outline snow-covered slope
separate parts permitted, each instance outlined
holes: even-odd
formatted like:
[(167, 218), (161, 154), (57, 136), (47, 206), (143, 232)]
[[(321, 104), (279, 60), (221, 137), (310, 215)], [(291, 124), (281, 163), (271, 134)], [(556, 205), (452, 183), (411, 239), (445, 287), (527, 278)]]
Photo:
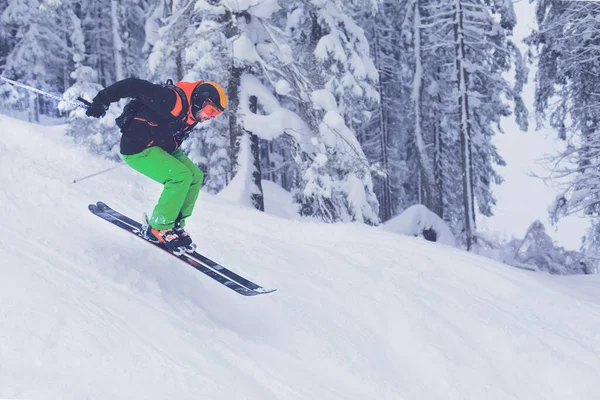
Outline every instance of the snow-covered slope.
[(35, 127), (0, 115), (0, 398), (45, 399), (254, 399), (259, 400), (394, 399), (600, 399), (600, 280), (596, 277), (558, 277), (518, 270), (448, 247), (370, 227), (351, 224), (329, 225), (281, 218), (236, 205), (203, 193), (189, 227), (202, 252), (265, 286), (279, 287), (278, 293), (248, 299), (226, 289), (191, 268), (88, 213), (87, 204), (100, 199), (133, 217), (150, 210), (161, 187), (126, 167), (72, 185), (72, 179), (112, 166), (110, 162), (85, 153), (61, 135), (60, 128)]

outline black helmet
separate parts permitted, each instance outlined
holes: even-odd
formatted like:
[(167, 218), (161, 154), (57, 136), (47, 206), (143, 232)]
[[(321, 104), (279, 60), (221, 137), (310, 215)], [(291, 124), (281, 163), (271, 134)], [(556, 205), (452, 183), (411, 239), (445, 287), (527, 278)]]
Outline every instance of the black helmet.
[(208, 101), (219, 110), (223, 112), (227, 105), (227, 96), (223, 88), (218, 84), (214, 82), (203, 82), (194, 88), (191, 98), (193, 113), (201, 111)]

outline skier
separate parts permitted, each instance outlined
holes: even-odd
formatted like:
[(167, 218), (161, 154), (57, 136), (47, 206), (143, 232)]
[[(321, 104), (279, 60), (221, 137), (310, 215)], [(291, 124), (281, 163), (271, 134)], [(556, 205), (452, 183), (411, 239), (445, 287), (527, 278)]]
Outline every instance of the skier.
[(148, 222), (149, 226), (145, 233), (148, 239), (160, 242), (176, 253), (193, 252), (196, 247), (185, 228), (185, 219), (191, 215), (205, 175), (179, 148), (181, 144), (189, 135), (193, 127), (199, 122), (204, 122), (222, 114), (227, 104), (227, 96), (222, 87), (214, 82), (179, 82), (175, 84), (170, 80), (164, 85), (154, 84), (145, 80), (134, 78), (128, 78), (113, 84), (97, 93), (86, 113), (87, 116), (99, 118), (105, 115), (111, 103), (127, 98), (132, 98), (116, 121), (121, 130), (120, 152), (126, 164), (146, 176), (164, 185), (163, 191)]

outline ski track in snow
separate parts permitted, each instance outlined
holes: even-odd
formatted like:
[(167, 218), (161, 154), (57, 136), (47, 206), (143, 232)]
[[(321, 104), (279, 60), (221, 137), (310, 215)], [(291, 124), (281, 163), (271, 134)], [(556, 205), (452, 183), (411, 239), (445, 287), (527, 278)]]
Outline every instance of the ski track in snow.
[(248, 299), (230, 291), (177, 260), (90, 214), (86, 205), (99, 200), (136, 219), (150, 210), (162, 187), (126, 167), (72, 185), (71, 180), (114, 164), (87, 153), (62, 135), (62, 127), (40, 127), (0, 116), (0, 184), (0, 322), (0, 398), (103, 399), (107, 398), (248, 399), (399, 399), (600, 399), (600, 279), (596, 276), (559, 277), (519, 270), (456, 249), (356, 224), (327, 225), (309, 221), (288, 220), (231, 204), (203, 192), (188, 226), (201, 253), (266, 287), (278, 287), (277, 293)]

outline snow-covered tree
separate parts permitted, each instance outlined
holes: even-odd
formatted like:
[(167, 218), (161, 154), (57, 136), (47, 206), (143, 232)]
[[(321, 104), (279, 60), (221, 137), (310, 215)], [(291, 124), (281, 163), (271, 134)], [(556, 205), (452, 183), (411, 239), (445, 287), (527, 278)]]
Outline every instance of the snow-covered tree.
[(379, 171), (374, 172), (374, 189), (380, 204), (380, 220), (386, 221), (393, 217), (397, 212), (417, 202), (417, 197), (411, 182), (414, 174), (410, 169), (407, 162), (410, 151), (407, 142), (409, 134), (409, 126), (413, 123), (412, 112), (413, 108), (410, 100), (412, 72), (409, 66), (408, 55), (412, 49), (410, 30), (404, 30), (409, 1), (384, 0), (377, 7), (374, 15), (370, 12), (363, 13), (358, 22), (364, 27), (370, 43), (374, 62), (379, 76), (377, 87), (380, 97), (379, 103), (373, 111), (373, 116), (357, 129), (358, 137), (367, 158)]
[(553, 274), (582, 274), (591, 273), (591, 266), (581, 253), (573, 251), (567, 251), (563, 247), (557, 246), (546, 232), (543, 224), (539, 221), (535, 221), (529, 228), (523, 239), (515, 239), (508, 244), (508, 248), (514, 252), (511, 262), (527, 266), (527, 265), (534, 266), (540, 270), (549, 272)]
[(98, 74), (86, 63), (88, 60), (80, 11), (79, 6), (66, 10), (70, 18), (69, 26), (71, 33), (69, 38), (72, 45), (73, 57), (75, 68), (71, 76), (74, 82), (65, 92), (63, 96), (66, 101), (58, 105), (62, 110), (68, 113), (68, 120), (67, 135), (74, 137), (78, 142), (86, 145), (93, 151), (100, 154), (109, 154), (116, 157), (118, 153), (119, 134), (114, 119), (120, 114), (120, 108), (114, 105), (110, 108), (108, 117), (98, 120), (91, 120), (85, 116), (85, 111), (81, 108), (72, 109), (69, 103), (77, 102), (77, 98), (92, 99), (102, 87), (98, 82)]
[[(600, 214), (600, 145), (598, 126), (600, 122), (598, 95), (600, 88), (599, 72), (600, 68), (600, 40), (597, 33), (600, 28), (600, 2), (566, 2), (550, 0), (544, 0), (537, 3), (536, 15), (539, 28), (529, 39), (531, 44), (536, 47), (539, 53), (538, 70), (536, 77), (536, 90), (535, 107), (540, 125), (547, 119), (551, 126), (558, 130), (560, 138), (566, 141), (565, 151), (557, 156), (555, 175), (564, 185), (563, 192), (558, 198), (551, 212), (554, 219), (562, 215), (584, 213), (597, 219)], [(588, 245), (597, 241), (596, 222), (590, 233), (586, 246), (589, 251), (593, 251)]]
[[(443, 139), (449, 155), (460, 153), (460, 182), (458, 187), (462, 188), (462, 230), (467, 248), (471, 247), (475, 239), (475, 200), (482, 215), (491, 215), (491, 207), (495, 202), (491, 192), (491, 184), (502, 180), (492, 166), (505, 163), (490, 141), (496, 130), (501, 130), (499, 124), (501, 117), (512, 114), (506, 99), (514, 104), (514, 113), (522, 129), (527, 129), (527, 112), (519, 95), (526, 76), (520, 53), (509, 37), (516, 22), (512, 2), (491, 0), (454, 0), (450, 2), (440, 2), (436, 0), (423, 1), (418, 8), (416, 4), (413, 17), (421, 18), (419, 36), (425, 45), (418, 54), (432, 53), (439, 68), (429, 68), (430, 73), (435, 72), (437, 80), (429, 79), (432, 84), (442, 81), (453, 82), (451, 99), (453, 103), (449, 121), (439, 120), (437, 126), (446, 131), (446, 137), (436, 134), (434, 144)], [(514, 87), (502, 76), (515, 66), (516, 76)], [(428, 86), (434, 96), (442, 85)], [(456, 190), (457, 185), (452, 185), (452, 190)]]
[[(378, 223), (378, 202), (373, 190), (370, 164), (361, 147), (352, 128), (371, 116), (366, 111), (374, 107), (380, 98), (375, 88), (378, 77), (377, 71), (370, 56), (368, 43), (364, 32), (351, 17), (353, 2), (327, 2), (315, 0), (311, 1), (297, 1), (287, 4), (289, 12), (286, 27), (291, 36), (291, 45), (295, 54), (299, 56), (298, 64), (307, 71), (306, 78), (311, 84), (299, 94), (301, 98), (309, 95), (313, 106), (299, 110), (313, 129), (318, 129), (318, 134), (313, 141), (317, 154), (309, 154), (303, 178), (305, 183), (294, 198), (301, 204), (301, 213), (331, 221), (346, 220), (359, 221), (374, 224)], [(316, 65), (320, 68), (310, 67)]]
[(580, 250), (585, 256), (584, 264), (586, 265), (586, 273), (593, 274), (600, 274), (600, 225), (597, 219), (595, 219), (588, 231), (586, 237), (583, 238), (583, 242)]
[[(246, 187), (247, 195), (256, 199), (255, 206), (260, 208), (260, 175), (258, 138), (271, 141), (280, 139), (283, 134), (293, 138), (287, 157), (294, 160), (298, 167), (296, 199), (302, 204), (303, 213), (328, 220), (367, 220), (376, 224), (377, 218), (371, 214), (376, 201), (372, 191), (369, 166), (353, 132), (349, 131), (345, 121), (338, 109), (338, 102), (353, 98), (352, 92), (365, 92), (368, 86), (362, 87), (356, 77), (344, 65), (338, 78), (337, 74), (316, 75), (320, 80), (313, 84), (314, 64), (328, 62), (328, 39), (335, 44), (342, 33), (337, 27), (320, 43), (321, 35), (308, 45), (311, 55), (294, 61), (293, 48), (307, 45), (293, 41), (296, 34), (301, 35), (307, 32), (298, 28), (303, 2), (280, 4), (276, 1), (199, 1), (197, 6), (204, 18), (213, 21), (213, 27), (229, 40), (231, 57), (228, 65), (229, 121), (233, 164), (238, 172), (242, 170), (246, 185), (235, 184), (237, 188)], [(328, 18), (343, 18), (338, 9), (329, 9), (321, 2), (304, 2), (315, 10), (316, 22), (324, 24)], [(356, 43), (344, 36), (342, 42), (347, 43), (347, 49), (343, 48), (358, 66), (360, 57), (353, 46), (359, 47), (361, 56), (369, 51), (363, 34), (362, 42)], [(247, 154), (251, 154), (252, 168), (241, 164), (248, 161)], [(348, 27), (358, 31), (358, 27), (345, 20)], [(326, 67), (339, 68), (336, 60)], [(249, 140), (241, 140), (245, 135), (250, 135)], [(367, 193), (360, 198), (360, 190)], [(322, 55), (322, 60), (317, 60), (317, 54)], [(250, 149), (239, 149), (246, 144)], [(286, 142), (279, 140), (278, 146)]]
[(196, 18), (196, 14), (192, 12), (195, 1), (191, 0), (178, 1), (170, 0), (160, 0), (156, 1), (146, 24), (146, 45), (150, 53), (148, 60), (151, 81), (163, 82), (167, 79), (181, 80), (185, 73), (185, 67), (183, 61), (183, 53), (186, 47), (190, 42), (190, 33), (194, 32), (193, 23)]
[(150, 7), (147, 0), (110, 0), (110, 14), (112, 45), (112, 57), (114, 64), (114, 79), (119, 80), (133, 76), (139, 76), (145, 69), (143, 46), (145, 42), (145, 17)]
[[(0, 17), (0, 28), (12, 43), (10, 52), (7, 56), (3, 71), (4, 75), (25, 84), (47, 90), (51, 89), (48, 84), (47, 73), (52, 61), (52, 49), (45, 46), (44, 34), (51, 33), (47, 28), (48, 21), (40, 11), (40, 0), (9, 0)], [(38, 122), (40, 113), (40, 101), (35, 93), (29, 92), (21, 94), (26, 100), (26, 107), (29, 116), (29, 120)]]
[[(329, 221), (359, 221), (376, 224), (419, 202), (440, 216), (469, 247), (475, 234), (474, 207), (488, 215), (494, 202), (490, 192), (491, 183), (499, 180), (492, 167), (503, 161), (490, 142), (501, 117), (511, 113), (507, 102), (514, 102), (517, 118), (523, 123), (525, 114), (518, 94), (524, 75), (519, 53), (509, 39), (515, 17), (509, 0), (100, 0), (92, 2), (77, 0), (0, 0), (4, 8), (0, 30), (0, 69), (6, 75), (73, 99), (81, 95), (90, 100), (99, 89), (127, 76), (139, 76), (160, 84), (168, 79), (189, 81), (212, 80), (226, 87), (231, 100), (225, 117), (200, 125), (182, 148), (206, 173), (205, 187), (214, 194), (228, 185), (237, 190), (238, 197), (262, 209), (261, 179), (271, 179), (293, 192), (301, 214)], [(68, 110), (69, 134), (102, 152), (113, 153), (120, 134), (113, 121), (120, 108), (112, 104), (108, 117), (95, 122), (83, 116), (82, 110)], [(3, 106), (29, 93), (2, 85)], [(49, 113), (48, 102), (32, 95), (40, 113)], [(513, 66), (518, 75), (513, 88), (503, 77)], [(28, 63), (39, 67), (26, 69)]]

